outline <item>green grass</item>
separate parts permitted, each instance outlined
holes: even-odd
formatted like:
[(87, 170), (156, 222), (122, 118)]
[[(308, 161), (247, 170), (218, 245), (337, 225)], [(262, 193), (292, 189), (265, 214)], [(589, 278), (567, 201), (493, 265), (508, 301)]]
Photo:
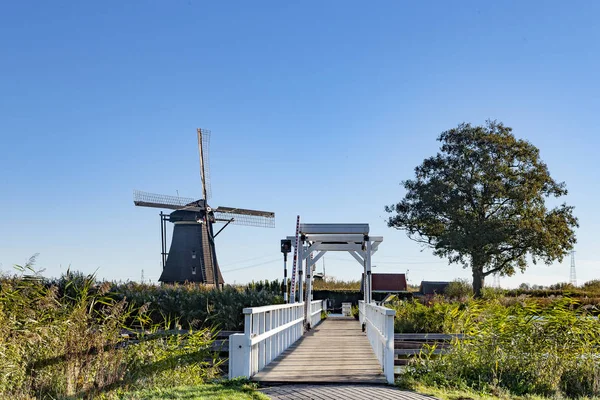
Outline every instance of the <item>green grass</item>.
[(187, 400), (205, 399), (216, 400), (265, 400), (269, 398), (256, 390), (256, 386), (246, 381), (236, 380), (219, 383), (207, 384), (192, 386), (181, 386), (170, 388), (158, 388), (141, 390), (124, 392), (116, 394), (103, 396), (105, 399), (150, 400), (168, 399)]
[[(560, 400), (565, 399), (560, 397), (551, 397), (553, 398), (533, 395), (517, 396), (506, 393), (494, 393), (494, 394), (476, 391), (469, 389), (458, 389), (442, 388), (431, 386), (426, 386), (421, 384), (417, 384), (409, 389), (418, 393), (431, 396), (441, 400)], [(597, 397), (580, 397), (579, 400), (597, 400)]]

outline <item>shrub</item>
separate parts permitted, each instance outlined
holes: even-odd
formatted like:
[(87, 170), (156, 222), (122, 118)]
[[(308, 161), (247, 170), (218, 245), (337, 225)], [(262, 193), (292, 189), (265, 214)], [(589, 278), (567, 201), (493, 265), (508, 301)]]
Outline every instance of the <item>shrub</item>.
[(466, 279), (458, 279), (449, 283), (444, 293), (445, 296), (452, 299), (464, 299), (468, 298), (472, 296), (473, 292), (472, 284)]
[(351, 308), (351, 315), (357, 320), (359, 320), (359, 314), (360, 314), (358, 305), (353, 305)]

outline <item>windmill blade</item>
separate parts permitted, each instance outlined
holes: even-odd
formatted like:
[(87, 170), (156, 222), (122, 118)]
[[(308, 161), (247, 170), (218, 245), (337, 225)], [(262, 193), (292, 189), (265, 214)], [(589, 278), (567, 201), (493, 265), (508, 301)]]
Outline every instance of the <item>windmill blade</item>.
[(134, 190), (134, 204), (137, 206), (159, 208), (178, 210), (181, 209), (188, 209), (194, 211), (201, 210), (197, 205), (197, 200), (190, 198), (150, 193), (136, 190)]
[(210, 176), (210, 161), (209, 152), (210, 138), (211, 132), (210, 130), (198, 128), (197, 130), (198, 140), (198, 145), (200, 161), (200, 172), (202, 184), (202, 192), (205, 200), (211, 199), (212, 194)]
[(233, 218), (232, 224), (261, 227), (274, 228), (275, 226), (275, 214), (272, 212), (235, 208), (227, 207), (219, 207), (213, 211), (217, 222), (230, 222)]

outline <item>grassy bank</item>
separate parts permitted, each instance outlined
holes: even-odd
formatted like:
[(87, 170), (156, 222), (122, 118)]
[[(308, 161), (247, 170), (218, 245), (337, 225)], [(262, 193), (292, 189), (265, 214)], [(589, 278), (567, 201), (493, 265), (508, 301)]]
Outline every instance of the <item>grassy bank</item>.
[[(547, 397), (536, 395), (529, 395), (517, 396), (512, 394), (499, 391), (491, 392), (482, 392), (467, 388), (460, 389), (456, 388), (439, 387), (433, 386), (427, 386), (420, 384), (414, 384), (409, 386), (404, 385), (400, 385), (401, 388), (415, 391), (421, 394), (428, 395), (441, 400), (564, 400), (560, 397)], [(581, 397), (576, 400), (595, 400), (598, 398)]]
[(464, 334), (468, 339), (454, 341), (449, 354), (434, 356), (431, 348), (423, 351), (420, 356), (412, 360), (405, 374), (400, 378), (400, 384), (410, 387), (417, 385), (453, 390), (469, 388), (476, 393), (502, 393), (509, 397), (533, 395), (555, 398), (569, 398), (592, 397), (600, 395), (600, 366), (597, 361), (600, 354), (600, 324), (596, 316), (598, 310), (594, 307), (582, 307), (578, 300), (566, 297), (555, 298), (542, 302), (532, 298), (491, 297), (480, 300), (466, 299), (459, 302), (438, 298), (423, 304), (417, 301), (399, 303), (395, 305), (397, 311), (396, 332), (436, 332)]
[(212, 383), (190, 386), (179, 386), (167, 388), (159, 388), (129, 391), (124, 392), (120, 391), (106, 394), (100, 397), (100, 400), (106, 399), (107, 400), (119, 399), (128, 400), (152, 400), (173, 399), (190, 400), (194, 399), (217, 400), (266, 400), (269, 398), (256, 390), (256, 385), (250, 383), (246, 381), (235, 380), (217, 383)]
[[(68, 274), (52, 282), (39, 278), (28, 264), (17, 275), (0, 278), (0, 398), (27, 399), (88, 398), (128, 398), (147, 395), (159, 398), (167, 396), (182, 396), (186, 393), (214, 393), (213, 398), (230, 398), (229, 394), (237, 393), (239, 398), (255, 398), (251, 387), (242, 385), (208, 384), (221, 376), (220, 359), (212, 349), (217, 328), (239, 329), (243, 307), (271, 304), (278, 298), (270, 291), (245, 288), (228, 288), (220, 293), (196, 286), (186, 285), (163, 288), (132, 284), (118, 285), (107, 282), (97, 282), (92, 275)], [(164, 335), (164, 329), (181, 326), (190, 329), (184, 333)], [(128, 340), (122, 336), (123, 332), (129, 332)]]

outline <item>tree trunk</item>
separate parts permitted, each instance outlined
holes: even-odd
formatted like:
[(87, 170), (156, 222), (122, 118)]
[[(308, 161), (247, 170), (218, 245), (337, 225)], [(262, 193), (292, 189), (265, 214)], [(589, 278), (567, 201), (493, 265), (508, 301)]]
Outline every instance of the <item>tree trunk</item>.
[(473, 290), (475, 298), (482, 298), (482, 290), (484, 285), (484, 281), (485, 275), (484, 277), (483, 269), (484, 265), (476, 259), (478, 258), (473, 256), (472, 261), (473, 287)]

